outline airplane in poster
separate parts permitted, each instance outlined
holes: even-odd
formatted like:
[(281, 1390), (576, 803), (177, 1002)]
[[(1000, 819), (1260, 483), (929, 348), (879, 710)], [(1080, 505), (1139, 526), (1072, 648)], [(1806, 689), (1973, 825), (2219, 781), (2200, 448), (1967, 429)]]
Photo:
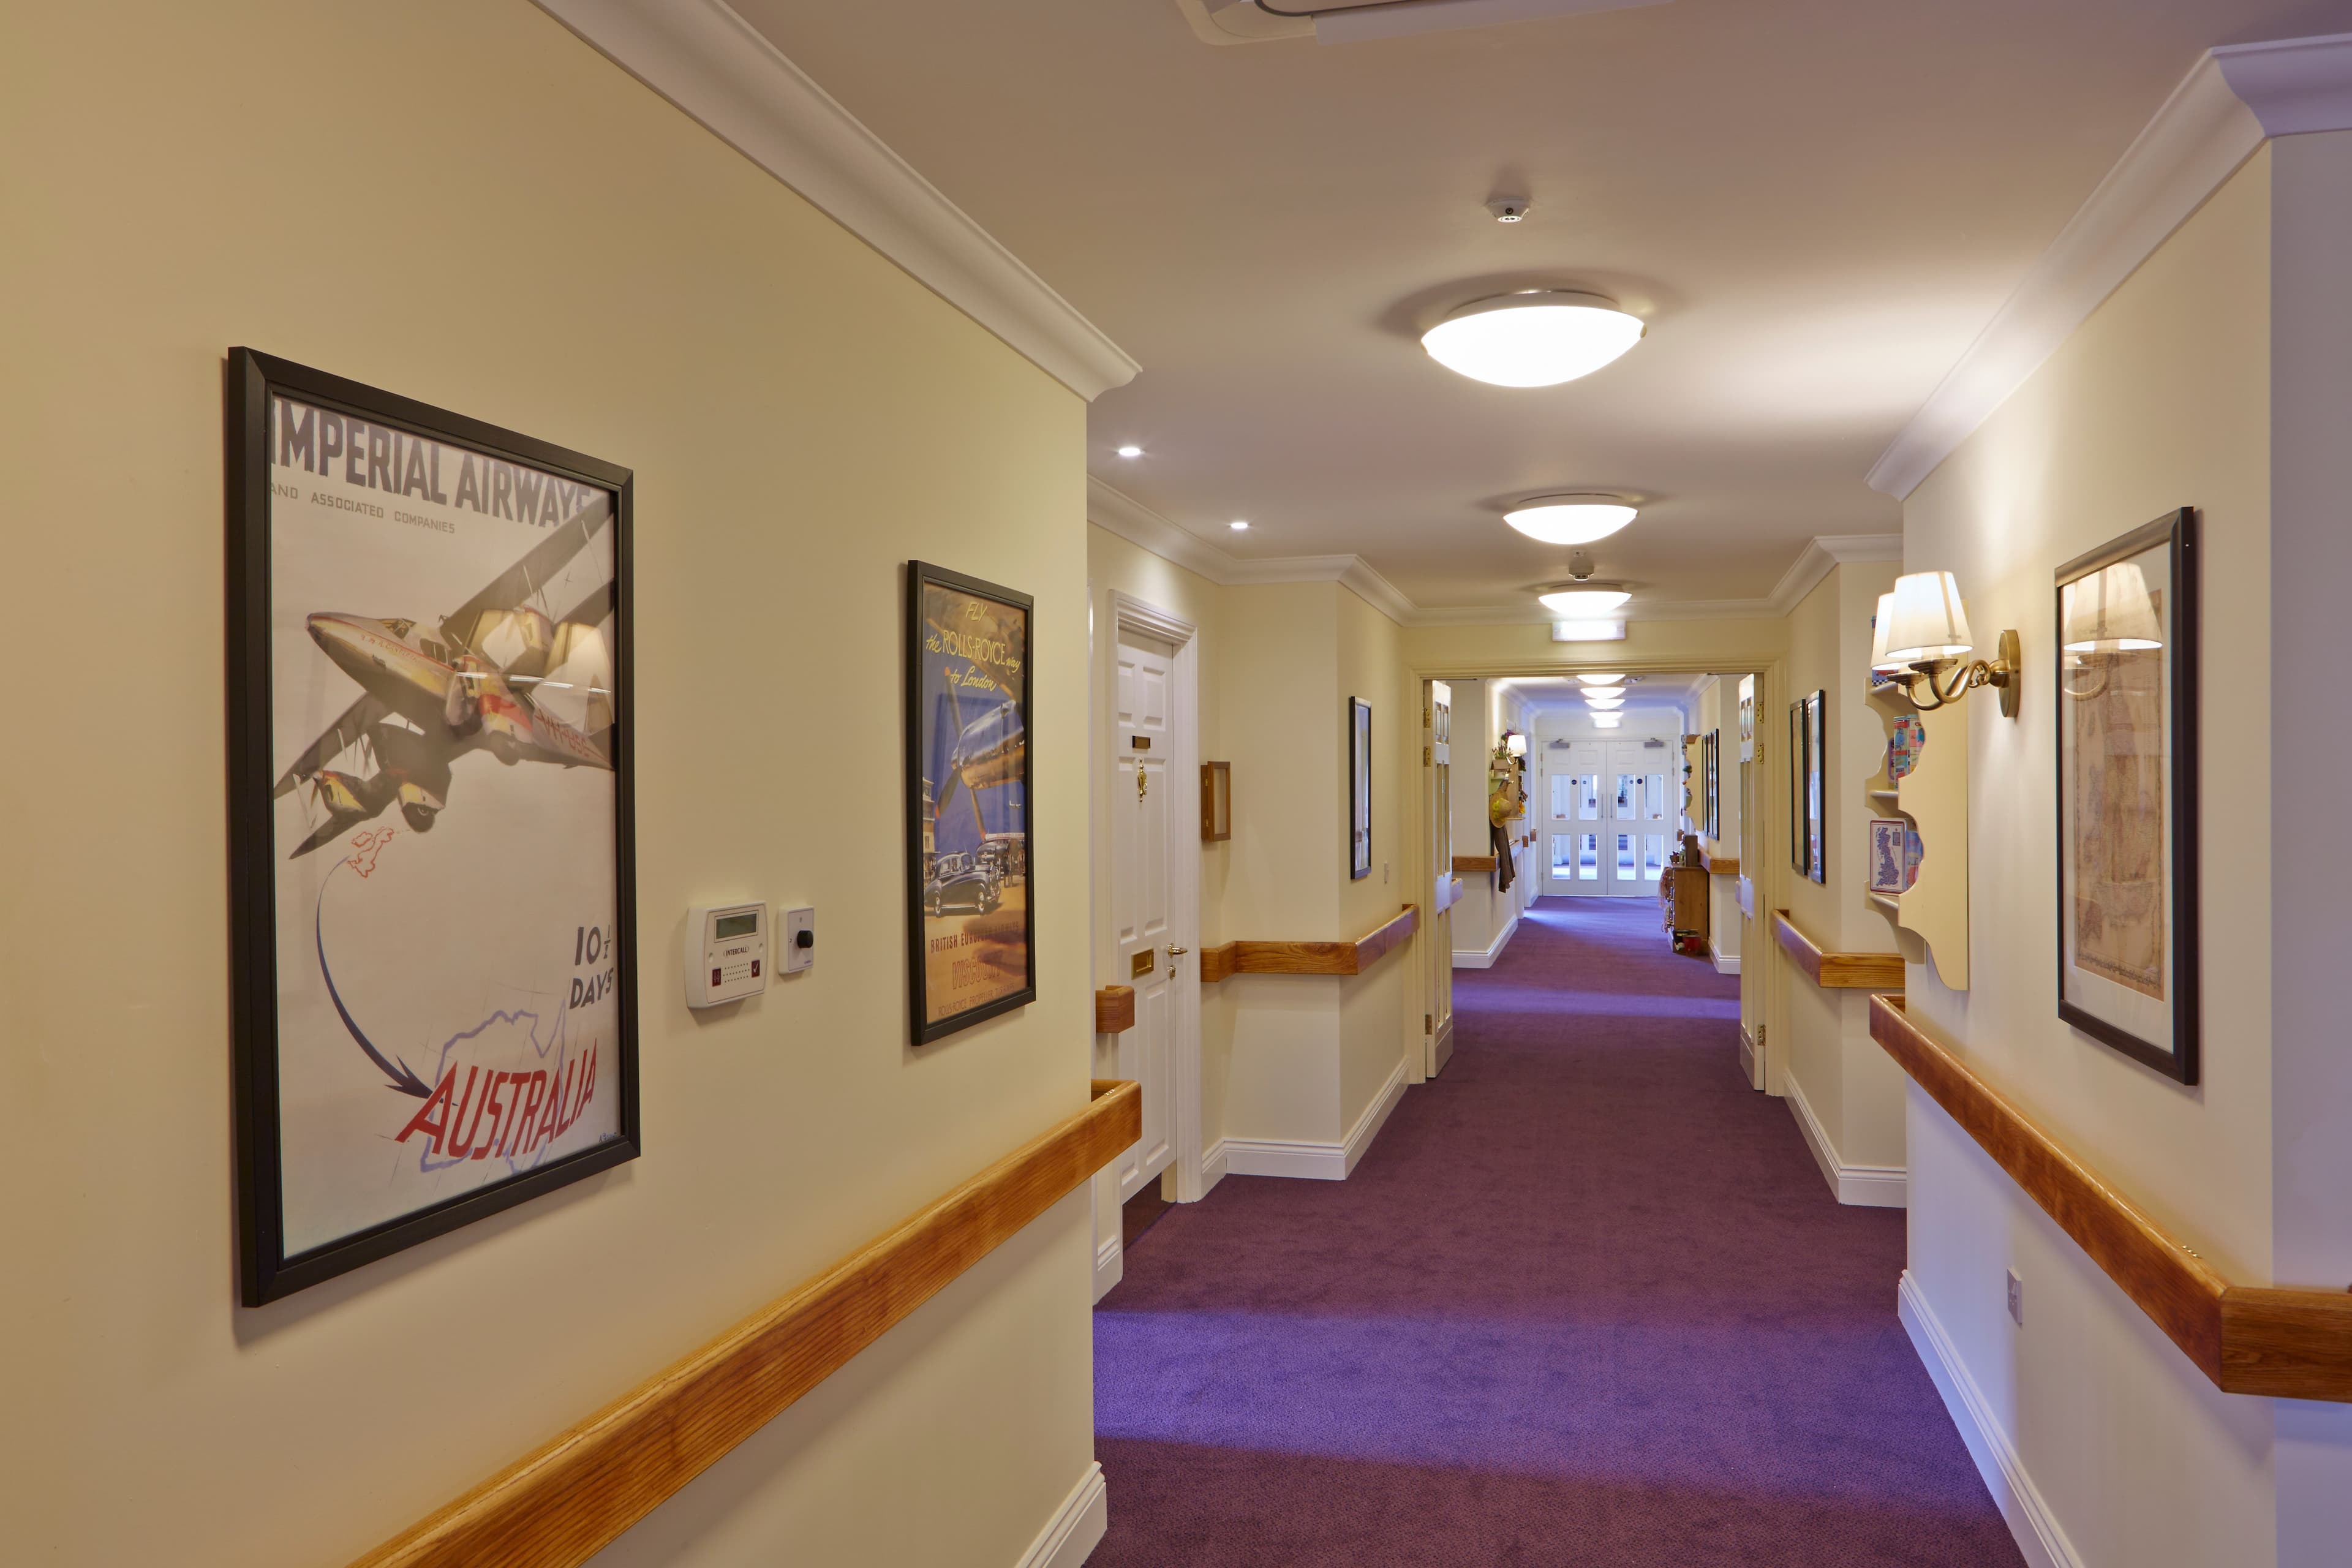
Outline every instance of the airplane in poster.
[[(305, 749), (275, 784), (273, 799), (307, 785), (324, 819), (288, 857), (304, 856), (396, 804), (412, 830), (427, 832), (447, 803), (452, 763), (478, 750), (509, 765), (529, 762), (612, 770), (612, 665), (601, 624), (614, 613), (614, 587), (608, 581), (559, 618), (530, 605), (538, 585), (553, 580), (610, 521), (610, 500), (601, 495), (436, 627), (409, 619), (323, 610), (306, 616), (306, 630), (326, 658), (361, 686), (364, 693)], [(576, 726), (550, 710), (547, 692), (584, 689), (585, 721)], [(369, 772), (334, 766), (348, 754)]]

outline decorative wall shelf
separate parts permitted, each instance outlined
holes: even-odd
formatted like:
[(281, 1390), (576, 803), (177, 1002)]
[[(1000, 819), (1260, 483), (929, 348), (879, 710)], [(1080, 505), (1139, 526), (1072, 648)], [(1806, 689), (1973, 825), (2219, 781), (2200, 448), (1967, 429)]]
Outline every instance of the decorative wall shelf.
[(1968, 710), (1965, 701), (1923, 711), (1913, 704), (1899, 684), (1871, 688), (1867, 699), (1890, 725), (1905, 715), (1916, 716), (1924, 735), (1911, 772), (1899, 781), (1888, 778), (1885, 760), (1864, 787), (1876, 810), (1906, 818), (1922, 843), (1922, 855), (1916, 880), (1897, 898), (1870, 894), (1870, 904), (1895, 926), (1904, 958), (1911, 962), (1932, 962), (1941, 983), (1956, 991), (1969, 988)]

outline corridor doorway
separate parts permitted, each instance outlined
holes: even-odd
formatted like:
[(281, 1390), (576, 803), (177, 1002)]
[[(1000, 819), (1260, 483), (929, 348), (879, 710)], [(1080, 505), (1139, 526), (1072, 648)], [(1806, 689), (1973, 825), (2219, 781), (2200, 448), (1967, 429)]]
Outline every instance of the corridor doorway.
[(1636, 739), (1600, 741), (1552, 741), (1545, 745), (1537, 801), (1542, 814), (1539, 845), (1544, 894), (1654, 898), (1669, 856), (1677, 843), (1681, 777), (1677, 751), (1655, 735)]

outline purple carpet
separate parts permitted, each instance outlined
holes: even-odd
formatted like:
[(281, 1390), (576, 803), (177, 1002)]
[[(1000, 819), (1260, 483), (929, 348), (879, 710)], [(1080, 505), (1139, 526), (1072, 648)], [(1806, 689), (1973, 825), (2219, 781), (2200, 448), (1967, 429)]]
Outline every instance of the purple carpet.
[(1748, 1089), (1737, 1066), (1737, 981), (1669, 952), (1650, 901), (1549, 899), (1538, 904), (1493, 970), (1456, 972), (1457, 1052), (1439, 1080), (1411, 1089), (1347, 1183), (1234, 1177), (1155, 1224), (1096, 1313), (1097, 1447), (1109, 1483), (1109, 1531), (1092, 1564), (1344, 1568), (1575, 1564), (1581, 1568), (2021, 1564), (2021, 1561), (1895, 1314), (1904, 1215), (1835, 1204), (1783, 1103)]

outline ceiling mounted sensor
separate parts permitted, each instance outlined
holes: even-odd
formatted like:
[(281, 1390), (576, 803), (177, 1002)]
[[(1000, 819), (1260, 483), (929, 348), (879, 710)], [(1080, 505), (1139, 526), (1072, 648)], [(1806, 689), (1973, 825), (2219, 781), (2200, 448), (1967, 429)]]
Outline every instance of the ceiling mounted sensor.
[(1434, 360), (1458, 374), (1490, 384), (1523, 388), (1556, 385), (1597, 372), (1623, 355), (1645, 335), (1643, 323), (1606, 297), (1581, 291), (1537, 289), (1479, 300), (1458, 308), (1422, 335), (1423, 345)]
[(1633, 522), (1638, 510), (1627, 497), (1601, 493), (1568, 493), (1539, 496), (1521, 501), (1504, 513), (1504, 520), (1518, 532), (1541, 542), (1552, 544), (1581, 544), (1607, 537)]
[(1246, 43), (1311, 35), (1323, 44), (1334, 44), (1488, 26), (1664, 4), (1670, 0), (1176, 0), (1199, 36), (1213, 43)]

